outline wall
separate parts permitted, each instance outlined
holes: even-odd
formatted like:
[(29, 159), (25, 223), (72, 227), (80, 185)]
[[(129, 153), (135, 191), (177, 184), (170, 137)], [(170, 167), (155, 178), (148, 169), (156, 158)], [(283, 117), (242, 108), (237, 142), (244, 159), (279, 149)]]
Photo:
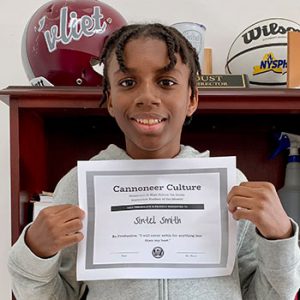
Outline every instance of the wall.
[[(105, 0), (105, 2), (118, 9), (129, 22), (159, 21), (168, 24), (187, 20), (202, 23), (207, 27), (205, 46), (213, 48), (213, 55), (214, 73), (224, 73), (224, 68), (227, 52), (234, 39), (243, 29), (259, 20), (274, 17), (278, 17), (287, 18), (300, 23), (300, 2), (296, 0), (291, 0), (284, 2), (280, 0), (257, 0), (247, 1), (229, 0), (225, 1), (217, 0), (187, 0), (183, 1), (165, 0), (137, 1), (139, 0)], [(0, 4), (0, 10), (2, 13), (0, 20), (1, 53), (0, 58), (0, 64), (2, 72), (0, 74), (0, 89), (10, 85), (27, 85), (28, 81), (25, 75), (22, 64), (20, 54), (22, 34), (27, 22), (36, 10), (43, 4), (47, 2), (42, 0), (29, 0), (25, 2), (19, 2), (17, 8), (15, 2), (2, 0)], [(14, 11), (18, 9), (18, 14)]]
[[(287, 18), (300, 23), (300, 2), (296, 0), (283, 1), (279, 0), (254, 0), (250, 1), (230, 0), (225, 1), (217, 0), (187, 0), (183, 1), (167, 0), (153, 0), (149, 1), (131, 0), (106, 0), (105, 2), (118, 9), (129, 22), (157, 21), (169, 24), (181, 21), (192, 21), (202, 23), (207, 27), (205, 46), (213, 48), (213, 73), (224, 73), (224, 68), (227, 52), (234, 39), (243, 29), (259, 20), (274, 17)], [(4, 88), (10, 85), (27, 85), (28, 81), (23, 69), (20, 52), (22, 35), (26, 24), (36, 9), (46, 2), (41, 0), (14, 1), (0, 0), (0, 7), (1, 16), (0, 21), (0, 37), (1, 43), (0, 54), (0, 88)], [(0, 103), (0, 178), (2, 178), (0, 182), (0, 227), (1, 233), (0, 254), (2, 258), (0, 265), (0, 283), (1, 297), (9, 299), (10, 292), (9, 279), (6, 268), (7, 251), (10, 245), (9, 224), (10, 209), (9, 204), (9, 181), (10, 175), (9, 171), (8, 108), (6, 104)]]

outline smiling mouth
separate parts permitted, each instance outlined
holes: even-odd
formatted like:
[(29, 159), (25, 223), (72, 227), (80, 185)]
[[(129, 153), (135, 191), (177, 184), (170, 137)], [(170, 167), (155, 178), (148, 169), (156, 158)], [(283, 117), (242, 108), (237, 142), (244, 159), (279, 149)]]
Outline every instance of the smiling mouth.
[(147, 119), (143, 119), (139, 118), (137, 119), (133, 119), (138, 123), (144, 125), (155, 125), (160, 123), (166, 120), (162, 118), (162, 119), (153, 118)]

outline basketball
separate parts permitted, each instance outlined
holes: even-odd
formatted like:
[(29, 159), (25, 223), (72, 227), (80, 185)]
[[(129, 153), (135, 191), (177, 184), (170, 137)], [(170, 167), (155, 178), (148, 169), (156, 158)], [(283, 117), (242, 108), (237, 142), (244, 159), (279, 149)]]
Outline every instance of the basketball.
[(287, 31), (300, 31), (300, 24), (297, 23), (291, 20), (280, 18), (271, 18), (263, 20), (257, 22), (248, 27), (238, 35), (231, 45), (227, 56), (225, 70), (226, 74), (244, 74), (248, 75), (249, 83), (249, 87), (286, 87), (287, 76)]

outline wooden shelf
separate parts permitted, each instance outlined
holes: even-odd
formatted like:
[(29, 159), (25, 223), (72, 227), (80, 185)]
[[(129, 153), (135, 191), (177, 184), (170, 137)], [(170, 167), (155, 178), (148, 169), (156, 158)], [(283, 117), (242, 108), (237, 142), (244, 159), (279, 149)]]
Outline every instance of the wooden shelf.
[[(230, 89), (218, 88), (211, 88), (207, 89), (199, 89), (199, 113), (239, 113), (243, 114), (260, 113), (300, 113), (300, 90), (296, 89), (257, 89), (243, 88), (239, 89), (235, 88)], [(64, 87), (47, 88), (33, 87), (12, 87), (1, 90), (0, 95), (10, 95), (13, 99), (18, 100), (18, 107), (34, 107), (38, 108), (49, 107), (84, 108), (98, 108), (101, 100), (101, 88), (74, 87), (70, 88)]]
[[(0, 100), (9, 101), (10, 115), (11, 181), (12, 235), (13, 243), (17, 238), (24, 225), (30, 221), (30, 210), (28, 206), (28, 201), (33, 195), (43, 190), (52, 191), (60, 178), (69, 170), (76, 165), (76, 161), (90, 158), (111, 143), (123, 146), (123, 135), (107, 112), (105, 107), (98, 108), (101, 101), (101, 92), (100, 88), (66, 87), (40, 88), (29, 87), (9, 87), (0, 91)], [(183, 130), (182, 143), (191, 145), (200, 151), (210, 149), (213, 156), (230, 155), (237, 155), (237, 164), (250, 180), (267, 180), (273, 183), (278, 189), (283, 183), (286, 155), (281, 155), (271, 161), (269, 157), (275, 147), (275, 142), (271, 134), (276, 131), (286, 131), (300, 134), (300, 90), (292, 89), (221, 89), (199, 89), (199, 108), (194, 116), (192, 124)]]
[(199, 110), (202, 110), (206, 112), (250, 114), (264, 114), (299, 113), (300, 111), (300, 90), (292, 89), (277, 89), (273, 90), (267, 89), (212, 89), (199, 90)]

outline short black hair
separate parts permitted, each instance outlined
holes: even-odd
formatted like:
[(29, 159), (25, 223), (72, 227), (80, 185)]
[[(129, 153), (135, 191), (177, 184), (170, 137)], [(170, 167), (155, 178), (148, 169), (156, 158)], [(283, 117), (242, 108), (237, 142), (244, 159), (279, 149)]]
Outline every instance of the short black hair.
[(189, 84), (192, 90), (192, 97), (196, 94), (197, 84), (197, 76), (201, 74), (201, 70), (197, 53), (188, 40), (176, 29), (170, 26), (167, 26), (157, 23), (151, 24), (135, 24), (123, 26), (109, 37), (105, 44), (100, 57), (100, 64), (104, 63), (103, 76), (103, 96), (101, 104), (107, 100), (107, 94), (110, 88), (110, 86), (107, 72), (109, 59), (114, 52), (115, 54), (121, 71), (127, 71), (126, 64), (124, 57), (124, 50), (126, 45), (129, 41), (143, 37), (153, 38), (164, 41), (167, 47), (168, 55), (170, 61), (168, 65), (165, 67), (166, 71), (170, 70), (175, 66), (177, 61), (175, 53), (179, 54), (182, 60), (182, 62), (188, 66), (190, 70)]

